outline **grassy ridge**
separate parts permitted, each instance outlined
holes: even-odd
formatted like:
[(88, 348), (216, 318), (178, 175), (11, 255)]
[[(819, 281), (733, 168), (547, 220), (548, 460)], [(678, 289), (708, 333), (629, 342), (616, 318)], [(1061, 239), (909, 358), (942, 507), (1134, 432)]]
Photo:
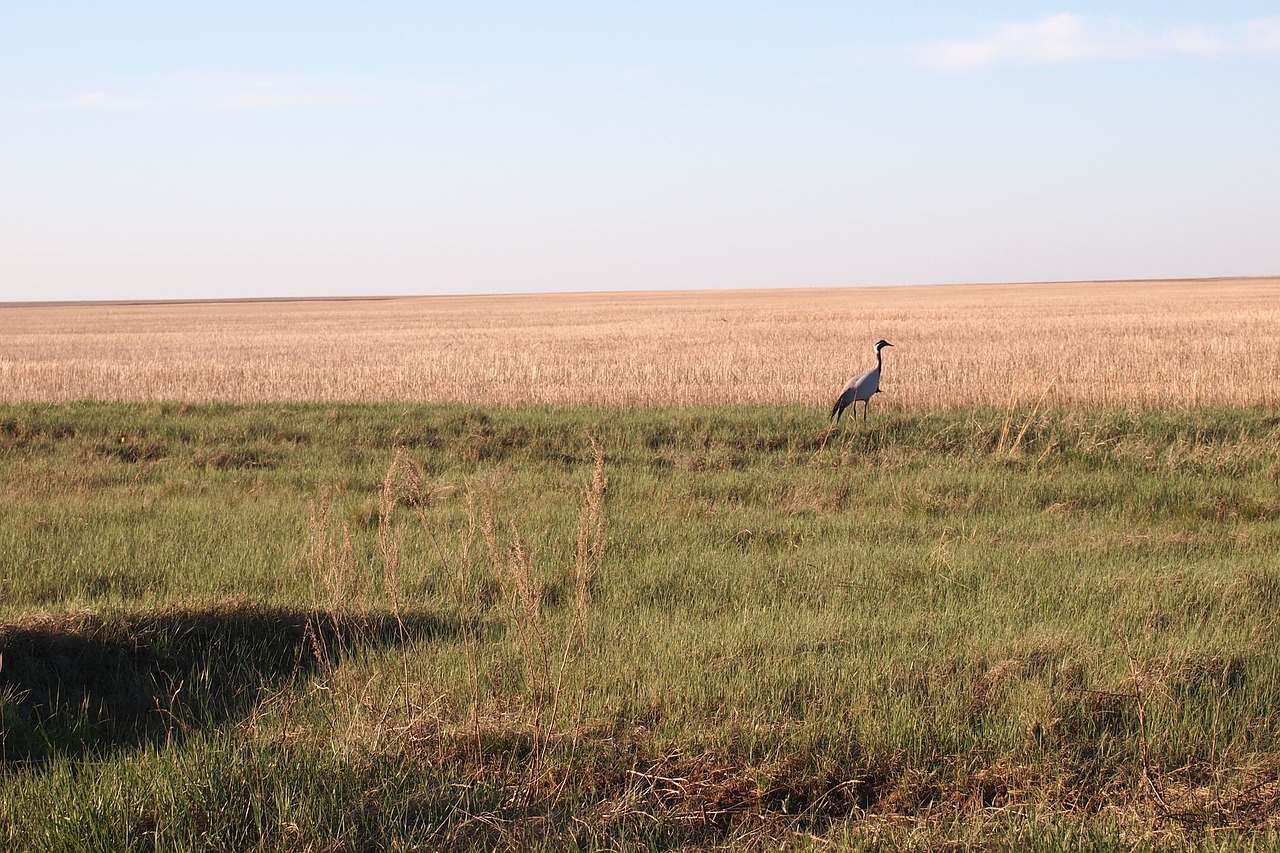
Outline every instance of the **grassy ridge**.
[[(843, 846), (964, 844), (978, 838), (1041, 846), (1221, 839), (1245, 843), (1273, 840), (1280, 740), (1276, 605), (1280, 603), (1280, 422), (1270, 410), (1108, 411), (970, 410), (885, 416), (828, 433), (819, 415), (799, 409), (555, 410), (404, 406), (207, 406), (71, 404), (0, 408), (0, 642), (5, 761), (0, 826), (55, 850), (70, 836), (110, 849), (423, 847), (747, 845), (814, 837)], [(603, 499), (602, 527), (591, 526), (592, 494)]]

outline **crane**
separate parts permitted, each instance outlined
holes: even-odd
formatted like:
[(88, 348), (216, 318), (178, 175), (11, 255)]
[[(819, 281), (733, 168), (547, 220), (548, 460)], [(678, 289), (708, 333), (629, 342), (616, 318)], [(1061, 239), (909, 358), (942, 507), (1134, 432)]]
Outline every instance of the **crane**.
[[(864, 402), (864, 423), (867, 416), (867, 408), (870, 398), (879, 391), (882, 362), (882, 349), (893, 345), (882, 339), (875, 344), (877, 363), (875, 367), (848, 380), (832, 409), (831, 416), (838, 422), (844, 410), (859, 401)], [(856, 417), (856, 404), (854, 409)]]

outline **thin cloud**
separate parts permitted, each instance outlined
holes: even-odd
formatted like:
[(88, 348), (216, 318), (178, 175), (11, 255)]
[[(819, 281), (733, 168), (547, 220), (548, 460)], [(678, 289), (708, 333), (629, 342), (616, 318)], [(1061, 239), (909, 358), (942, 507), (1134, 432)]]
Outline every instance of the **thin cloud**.
[(1061, 12), (1028, 22), (1006, 22), (995, 25), (982, 35), (968, 39), (936, 40), (919, 45), (909, 51), (909, 61), (914, 64), (946, 71), (966, 71), (1001, 65), (1040, 65), (1094, 61), (1115, 61), (1182, 56), (1262, 55), (1280, 52), (1280, 15), (1227, 26), (1196, 25), (1155, 32), (1145, 31), (1117, 18), (1097, 19)]
[(154, 108), (157, 104), (153, 99), (136, 95), (124, 95), (93, 91), (80, 93), (58, 105), (74, 109), (104, 111), (144, 110)]
[(658, 66), (654, 65), (638, 65), (625, 68), (620, 72), (620, 79), (627, 81), (640, 79), (654, 76), (658, 71)]
[(100, 111), (198, 110), (259, 111), (352, 104), (383, 101), (459, 98), (462, 92), (454, 87), (365, 78), (334, 82), (326, 82), (300, 77), (273, 76), (198, 75), (151, 79), (143, 83), (138, 91), (94, 91), (82, 92), (51, 105), (65, 109)]
[(1236, 35), (1244, 52), (1257, 54), (1264, 53), (1280, 53), (1280, 15), (1240, 24), (1235, 29)]

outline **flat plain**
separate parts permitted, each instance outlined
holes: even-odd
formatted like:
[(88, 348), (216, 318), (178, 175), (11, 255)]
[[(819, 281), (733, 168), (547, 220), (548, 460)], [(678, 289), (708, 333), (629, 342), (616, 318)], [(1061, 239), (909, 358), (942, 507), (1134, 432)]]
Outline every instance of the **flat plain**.
[[(42, 850), (605, 850), (1272, 849), (1280, 837), (1280, 417), (1277, 407), (1280, 278), (1221, 281), (444, 299), (0, 307), (0, 848)], [(882, 336), (895, 343), (868, 420), (828, 425), (830, 399)]]
[(587, 294), (159, 304), (0, 305), (0, 401), (63, 401), (81, 399), (258, 402), (276, 401), (431, 402), (555, 406), (827, 405), (846, 378), (873, 363), (871, 345), (881, 337), (892, 341), (879, 406), (908, 410), (1028, 403), (1166, 406), (1277, 404), (1280, 389), (1280, 277), (1251, 279), (750, 291)]

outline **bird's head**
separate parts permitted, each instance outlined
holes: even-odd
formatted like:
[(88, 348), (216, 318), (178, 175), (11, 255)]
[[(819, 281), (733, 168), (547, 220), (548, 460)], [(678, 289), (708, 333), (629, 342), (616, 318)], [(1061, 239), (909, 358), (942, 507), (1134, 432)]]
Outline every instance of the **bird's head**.
[(892, 346), (893, 345), (886, 340), (882, 339), (875, 344), (875, 350), (878, 354), (884, 347)]

